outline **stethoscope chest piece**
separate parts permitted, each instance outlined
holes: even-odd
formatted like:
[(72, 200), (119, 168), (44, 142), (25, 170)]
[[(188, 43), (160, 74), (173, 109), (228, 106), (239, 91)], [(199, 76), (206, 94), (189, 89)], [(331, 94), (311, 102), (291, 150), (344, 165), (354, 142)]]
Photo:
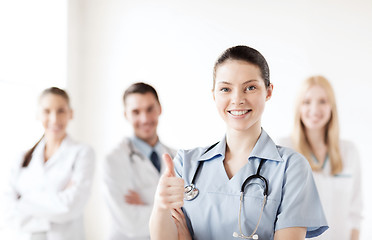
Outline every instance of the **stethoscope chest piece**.
[(195, 188), (194, 184), (189, 184), (191, 185), (187, 185), (184, 189), (184, 200), (190, 201), (194, 199), (198, 196), (199, 192), (200, 191), (196, 188)]

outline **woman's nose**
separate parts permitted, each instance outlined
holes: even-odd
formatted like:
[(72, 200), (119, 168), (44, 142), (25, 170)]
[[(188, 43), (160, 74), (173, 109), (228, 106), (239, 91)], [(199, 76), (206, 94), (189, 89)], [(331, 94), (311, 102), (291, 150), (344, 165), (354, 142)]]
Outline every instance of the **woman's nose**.
[(312, 103), (310, 106), (310, 110), (312, 113), (316, 113), (318, 111), (319, 107), (320, 106), (316, 103)]
[(235, 105), (240, 105), (244, 103), (245, 99), (244, 94), (242, 92), (236, 91), (232, 94), (232, 103), (237, 104)]
[(49, 117), (49, 121), (52, 123), (56, 123), (57, 121), (57, 117), (58, 119), (57, 114), (56, 112), (52, 112)]

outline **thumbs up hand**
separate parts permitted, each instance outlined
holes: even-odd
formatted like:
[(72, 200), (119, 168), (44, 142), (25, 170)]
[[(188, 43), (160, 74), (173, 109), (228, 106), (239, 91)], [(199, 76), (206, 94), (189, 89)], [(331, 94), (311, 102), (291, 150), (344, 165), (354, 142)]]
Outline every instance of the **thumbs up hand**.
[(165, 175), (169, 177), (175, 177), (174, 165), (173, 161), (171, 157), (168, 153), (164, 153), (166, 154), (163, 154), (162, 159), (163, 157), (163, 162), (165, 163), (166, 169), (163, 175)]
[(157, 189), (155, 196), (155, 206), (161, 209), (165, 209), (172, 210), (170, 209), (180, 208), (183, 206), (184, 184), (184, 180), (176, 176), (174, 169), (174, 164), (172, 159), (169, 154), (163, 154), (162, 158), (166, 168), (165, 172), (162, 175), (159, 181)]

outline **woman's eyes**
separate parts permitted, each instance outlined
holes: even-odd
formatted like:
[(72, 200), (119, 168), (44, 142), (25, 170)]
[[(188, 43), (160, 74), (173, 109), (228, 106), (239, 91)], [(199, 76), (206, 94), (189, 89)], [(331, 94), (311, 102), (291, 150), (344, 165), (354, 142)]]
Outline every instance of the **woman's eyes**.
[[(252, 91), (258, 88), (255, 86), (249, 86), (244, 89), (245, 92)], [(220, 91), (223, 92), (230, 92), (231, 90), (232, 89), (225, 87), (220, 88)]]
[(251, 91), (256, 89), (256, 86), (248, 86), (246, 89), (246, 91)]
[(304, 100), (303, 103), (305, 104), (309, 104), (313, 102), (316, 103), (322, 104), (326, 104), (329, 102), (325, 99), (320, 99), (318, 100)]
[(319, 99), (321, 100), (304, 100), (303, 103), (305, 105), (310, 105), (312, 103), (322, 105), (328, 104), (328, 101), (324, 99)]
[(224, 87), (219, 89), (221, 90), (219, 91), (224, 92), (228, 92), (231, 90), (228, 88)]
[[(54, 110), (46, 109), (44, 109), (43, 112), (45, 114), (51, 114), (52, 112), (56, 112)], [(66, 110), (64, 109), (58, 109), (56, 110), (57, 114), (62, 114), (66, 113)]]

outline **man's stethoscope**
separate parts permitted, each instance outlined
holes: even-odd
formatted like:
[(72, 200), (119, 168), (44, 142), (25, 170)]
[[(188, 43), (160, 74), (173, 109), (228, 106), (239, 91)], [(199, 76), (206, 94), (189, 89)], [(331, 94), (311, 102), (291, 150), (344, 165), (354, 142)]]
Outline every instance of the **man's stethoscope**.
[[(260, 171), (265, 160), (261, 160), (258, 168), (256, 174), (249, 176), (244, 182), (241, 187), (239, 215), (238, 221), (240, 234), (234, 231), (233, 236), (237, 238), (250, 239), (258, 239), (258, 235), (256, 233), (261, 220), (268, 193), (268, 183), (266, 179), (261, 175), (260, 176)], [(264, 197), (259, 218), (259, 219), (252, 233), (248, 236), (242, 233), (241, 222), (241, 213), (244, 195), (244, 190), (247, 185), (255, 179), (260, 179), (264, 184)], [(196, 198), (199, 194), (199, 190), (195, 186), (195, 178), (198, 174), (203, 165), (204, 162), (200, 162), (190, 184), (185, 187), (184, 192), (184, 200), (190, 201)], [(204, 154), (213, 148), (217, 143), (207, 149)]]
[[(132, 140), (128, 140), (129, 153), (129, 157), (132, 164), (134, 161), (134, 156), (136, 156), (142, 160), (144, 161), (146, 159), (144, 155), (141, 153), (135, 150), (135, 148), (132, 142)], [(165, 147), (166, 152), (170, 154), (173, 159), (174, 156), (172, 154), (172, 150), (168, 148), (169, 147), (163, 145), (164, 149)]]
[(140, 158), (142, 160), (144, 160), (145, 159), (143, 155), (135, 150), (135, 149), (131, 140), (128, 140), (129, 153), (129, 157), (132, 164), (134, 161), (134, 156), (136, 156)]

